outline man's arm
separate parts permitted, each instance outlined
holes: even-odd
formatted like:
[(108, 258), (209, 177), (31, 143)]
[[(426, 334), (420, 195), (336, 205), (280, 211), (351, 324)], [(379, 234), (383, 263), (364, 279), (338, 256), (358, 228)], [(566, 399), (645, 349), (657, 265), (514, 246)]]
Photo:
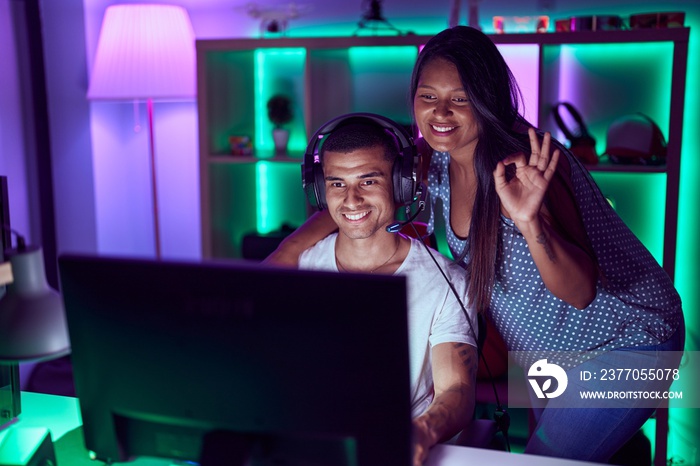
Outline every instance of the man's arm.
[(297, 267), (301, 253), (327, 236), (337, 230), (337, 226), (326, 209), (314, 214), (303, 224), (281, 242), (277, 249), (270, 254), (262, 263), (293, 267)]
[(443, 343), (432, 347), (432, 363), (435, 395), (433, 401), (426, 411), (413, 421), (414, 466), (422, 465), (427, 457), (429, 449), (437, 443), (448, 440), (465, 428), (472, 419), (475, 405), (475, 381), (478, 362), (478, 353), (476, 347), (465, 343)]

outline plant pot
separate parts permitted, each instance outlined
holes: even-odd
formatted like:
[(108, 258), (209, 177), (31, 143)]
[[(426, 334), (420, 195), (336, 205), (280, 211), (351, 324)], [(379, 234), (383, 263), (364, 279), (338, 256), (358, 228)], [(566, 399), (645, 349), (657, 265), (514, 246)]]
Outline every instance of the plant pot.
[(289, 139), (289, 130), (282, 128), (275, 128), (272, 133), (275, 147), (275, 153), (286, 153)]

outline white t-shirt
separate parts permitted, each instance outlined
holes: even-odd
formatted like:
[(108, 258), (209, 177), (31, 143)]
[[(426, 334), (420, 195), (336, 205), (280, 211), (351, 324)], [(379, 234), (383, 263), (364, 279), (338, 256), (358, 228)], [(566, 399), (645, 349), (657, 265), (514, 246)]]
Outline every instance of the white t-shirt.
[[(431, 347), (441, 343), (455, 342), (466, 343), (476, 347), (476, 341), (459, 303), (449, 286), (422, 244), (414, 238), (409, 238), (411, 242), (410, 250), (405, 260), (394, 274), (406, 276), (408, 297), (409, 355), (410, 367), (412, 416), (416, 417), (424, 412), (432, 401), (434, 393), (430, 352)], [(335, 259), (336, 232), (302, 253), (299, 263), (299, 268), (332, 271), (338, 271)], [(459, 299), (466, 305), (467, 299), (467, 285), (464, 270), (444, 256), (431, 249), (433, 255), (459, 295)], [(474, 332), (478, 331), (475, 309), (467, 307)]]

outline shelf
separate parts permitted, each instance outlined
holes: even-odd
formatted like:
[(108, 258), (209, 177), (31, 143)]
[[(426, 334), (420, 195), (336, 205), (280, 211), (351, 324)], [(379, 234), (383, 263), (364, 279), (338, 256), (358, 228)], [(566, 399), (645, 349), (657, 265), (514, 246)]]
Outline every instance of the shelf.
[(537, 44), (548, 45), (622, 43), (665, 42), (675, 41), (688, 42), (690, 28), (683, 27), (681, 28), (647, 29), (623, 30), (581, 31), (545, 33), (501, 34), (493, 34), (488, 36), (497, 44)]
[[(237, 257), (241, 235), (255, 228), (261, 235), (275, 230), (280, 222), (299, 224), (308, 213), (298, 171), (309, 136), (323, 123), (339, 115), (358, 111), (380, 113), (404, 125), (412, 122), (408, 92), (411, 72), (420, 47), (432, 36), (391, 36), (197, 40), (198, 99), (203, 257)], [(603, 179), (618, 201), (630, 190), (611, 190), (614, 184), (654, 182), (664, 208), (642, 216), (662, 231), (647, 236), (662, 236), (663, 252), (655, 254), (672, 279), (675, 269), (675, 242), (677, 227), (678, 193), (689, 28), (680, 28), (512, 34), (490, 34), (506, 57), (517, 56), (519, 83), (525, 82), (521, 77), (532, 77), (523, 91), (536, 96), (528, 102), (540, 128), (551, 132), (561, 140), (550, 112), (555, 103), (567, 99), (579, 109), (598, 144), (597, 151), (603, 154), (606, 130), (614, 120), (628, 113), (643, 112), (655, 120), (668, 140), (666, 165), (645, 166), (602, 163), (586, 167), (593, 175)], [(291, 95), (295, 108), (289, 157), (272, 153), (271, 130), (264, 104), (277, 91)], [(259, 155), (243, 156), (228, 155), (230, 135), (249, 135)], [(530, 46), (528, 52), (519, 49), (521, 45)], [(629, 206), (626, 199), (618, 205)]]
[[(418, 51), (432, 36), (395, 36), (197, 40), (197, 56), (202, 256), (206, 258), (241, 257), (242, 236), (249, 233), (270, 234), (285, 224), (298, 226), (307, 218), (308, 210), (299, 170), (308, 138), (323, 123), (341, 114), (360, 111), (380, 113), (400, 123), (410, 124), (409, 81)], [(520, 68), (513, 72), (536, 98), (527, 104), (534, 108), (538, 127), (558, 135), (551, 111), (558, 101), (569, 100), (579, 109), (592, 135), (599, 141), (597, 152), (602, 154), (603, 136), (613, 120), (629, 113), (643, 112), (655, 120), (668, 140), (666, 166), (616, 165), (606, 161), (586, 167), (622, 218), (662, 265), (672, 281), (675, 269), (680, 160), (685, 97), (689, 28), (679, 28), (515, 34), (491, 34), (493, 42), (517, 56)], [(271, 150), (271, 126), (266, 117), (265, 101), (277, 91), (292, 96), (295, 108), (289, 156), (276, 155)], [(250, 156), (230, 156), (229, 137), (233, 135), (249, 136), (258, 153)], [(666, 444), (663, 427), (657, 433), (655, 466), (665, 465)], [(661, 409), (656, 416), (668, 416)]]
[(223, 155), (219, 154), (209, 155), (208, 158), (209, 162), (213, 164), (228, 164), (251, 163), (264, 162), (287, 163), (293, 163), (300, 164), (304, 158), (302, 153), (297, 154), (287, 155), (272, 155), (268, 154), (243, 156), (244, 155)]
[(666, 164), (660, 165), (647, 165), (625, 164), (616, 164), (609, 162), (602, 161), (595, 165), (585, 164), (583, 165), (591, 172), (607, 172), (630, 173), (666, 173)]
[[(519, 33), (487, 34), (495, 44), (545, 44), (550, 45), (573, 44), (654, 42), (681, 41), (688, 41), (690, 28), (686, 27), (672, 28), (621, 30), (559, 32), (543, 33)], [(423, 45), (433, 36), (417, 35), (404, 35), (400, 36), (329, 37), (317, 38), (278, 38), (256, 39), (221, 39), (197, 40), (197, 51), (229, 51), (233, 49), (251, 49), (297, 47), (319, 49), (326, 49), (371, 46), (418, 46)]]

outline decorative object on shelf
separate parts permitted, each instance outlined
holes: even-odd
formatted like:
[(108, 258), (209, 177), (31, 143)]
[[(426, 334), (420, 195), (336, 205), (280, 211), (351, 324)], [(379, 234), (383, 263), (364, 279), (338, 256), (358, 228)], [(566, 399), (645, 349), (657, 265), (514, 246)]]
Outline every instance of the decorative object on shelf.
[(619, 164), (660, 165), (666, 162), (667, 145), (664, 137), (658, 125), (649, 117), (642, 113), (629, 114), (614, 120), (607, 131), (606, 150), (605, 154), (609, 157), (611, 162)]
[(497, 34), (501, 34), (505, 33), (505, 26), (504, 21), (505, 21), (503, 16), (493, 16), (492, 20), (493, 24), (494, 32)]
[(248, 15), (252, 18), (260, 20), (260, 33), (262, 37), (265, 33), (286, 35), (289, 20), (295, 19), (312, 10), (312, 5), (299, 4), (293, 2), (286, 5), (279, 5), (271, 7), (262, 6), (253, 2), (249, 2), (242, 6)]
[(549, 27), (550, 21), (549, 16), (545, 15), (539, 15), (537, 21), (536, 28), (536, 32), (539, 33), (545, 33), (549, 31)]
[(478, 5), (481, 0), (468, 0), (468, 8), (467, 23), (469, 26), (479, 30), (481, 29), (479, 22), (479, 10)]
[(618, 30), (623, 28), (623, 22), (621, 17), (612, 15), (596, 15), (592, 16), (580, 16), (556, 20), (555, 25), (556, 32), (590, 31), (609, 30)]
[(244, 235), (242, 240), (241, 251), (243, 259), (261, 261), (271, 254), (279, 245), (283, 239), (293, 232), (297, 228), (287, 223), (283, 223), (278, 230), (265, 234), (261, 234), (256, 231)]
[[(592, 165), (597, 164), (599, 160), (596, 150), (596, 141), (589, 133), (581, 115), (571, 103), (567, 102), (558, 102), (553, 109), (553, 114), (555, 121), (570, 143), (570, 150), (582, 163)], [(578, 127), (578, 131), (572, 131), (566, 124), (560, 112), (559, 108), (565, 108)]]
[(267, 104), (268, 118), (274, 124), (273, 137), (276, 153), (286, 153), (289, 136), (289, 129), (282, 127), (291, 121), (293, 117), (291, 99), (285, 95), (281, 94), (275, 94), (268, 100)]
[(659, 28), (682, 27), (684, 26), (685, 12), (658, 12), (656, 13), (635, 14), (630, 16), (630, 29), (651, 28)]
[(549, 16), (543, 15), (538, 16), (495, 16), (492, 18), (494, 31), (496, 34), (511, 33), (530, 33), (535, 32), (540, 33), (544, 33), (548, 32), (549, 26)]
[(395, 32), (399, 35), (412, 34), (412, 32), (404, 32), (395, 27), (383, 16), (382, 9), (382, 0), (362, 0), (362, 7), (364, 11), (354, 34), (357, 35), (360, 30), (368, 29), (375, 33), (381, 30)]
[(92, 70), (88, 98), (92, 100), (146, 100), (148, 114), (149, 140), (155, 252), (157, 258), (161, 257), (156, 171), (156, 163), (153, 124), (153, 99), (191, 100), (196, 94), (194, 33), (186, 10), (178, 6), (146, 4), (121, 4), (108, 7), (103, 21), (94, 65)]
[(461, 0), (450, 0), (450, 13), (448, 19), (448, 27), (453, 27), (459, 25), (460, 7)]
[(229, 136), (229, 142), (231, 149), (231, 154), (234, 155), (248, 156), (252, 155), (252, 142), (250, 136)]

